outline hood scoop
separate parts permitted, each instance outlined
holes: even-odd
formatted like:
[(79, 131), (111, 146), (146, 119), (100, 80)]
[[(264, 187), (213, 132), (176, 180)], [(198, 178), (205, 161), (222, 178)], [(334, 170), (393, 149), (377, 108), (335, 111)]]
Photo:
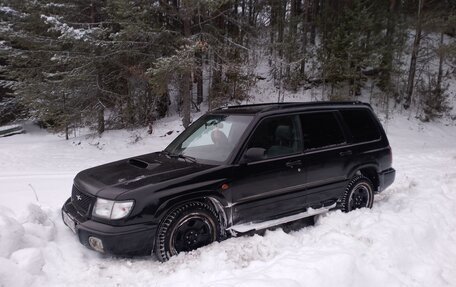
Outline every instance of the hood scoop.
[(133, 158), (134, 159), (129, 159), (128, 162), (129, 164), (134, 166), (138, 168), (151, 170), (161, 165), (159, 164), (161, 163), (157, 162), (150, 163), (139, 159)]

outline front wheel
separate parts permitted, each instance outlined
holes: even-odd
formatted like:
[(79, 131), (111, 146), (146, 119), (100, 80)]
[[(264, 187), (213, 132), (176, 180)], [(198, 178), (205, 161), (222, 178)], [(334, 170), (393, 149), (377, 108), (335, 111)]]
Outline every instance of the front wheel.
[(350, 182), (347, 187), (341, 201), (341, 210), (344, 212), (349, 212), (355, 209), (364, 208), (372, 208), (374, 196), (373, 191), (373, 185), (371, 181), (367, 178), (363, 176), (355, 176)]
[(171, 211), (163, 220), (158, 229), (155, 249), (155, 253), (158, 259), (163, 262), (168, 260), (172, 256), (176, 255), (181, 252), (187, 252), (209, 244), (220, 239), (221, 233), (217, 214), (211, 206), (202, 202), (189, 202)]

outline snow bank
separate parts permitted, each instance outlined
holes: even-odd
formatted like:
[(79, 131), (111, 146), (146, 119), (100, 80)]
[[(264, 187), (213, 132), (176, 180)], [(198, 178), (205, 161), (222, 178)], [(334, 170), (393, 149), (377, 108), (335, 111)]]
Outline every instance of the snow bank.
[[(279, 229), (255, 236), (234, 238), (185, 254), (180, 254), (164, 264), (157, 262), (153, 257), (131, 258), (105, 257), (80, 245), (76, 237), (61, 221), (59, 208), (70, 193), (72, 177), (78, 170), (99, 163), (160, 149), (175, 136), (180, 128), (180, 121), (162, 123), (150, 137), (144, 132), (111, 131), (101, 138), (81, 138), (68, 142), (53, 136), (33, 132), (0, 140), (0, 203), (9, 207), (0, 207), (0, 286), (209, 286), (363, 286), (456, 286), (456, 145), (456, 127), (437, 124), (416, 124), (398, 116), (385, 125), (393, 148), (394, 166), (397, 170), (397, 179), (393, 186), (376, 197), (372, 210), (359, 210), (346, 214), (336, 211), (319, 217), (315, 225), (288, 233)], [(41, 206), (32, 203), (35, 199), (29, 183), (36, 189)], [(131, 141), (137, 135), (143, 137), (139, 142)], [(173, 129), (173, 135), (163, 136)]]
[(26, 286), (34, 282), (35, 275), (42, 275), (42, 269), (45, 263), (41, 249), (48, 245), (49, 241), (53, 240), (56, 231), (54, 224), (49, 218), (46, 212), (36, 205), (30, 205), (26, 216), (19, 220), (12, 211), (6, 207), (0, 206), (0, 286)]

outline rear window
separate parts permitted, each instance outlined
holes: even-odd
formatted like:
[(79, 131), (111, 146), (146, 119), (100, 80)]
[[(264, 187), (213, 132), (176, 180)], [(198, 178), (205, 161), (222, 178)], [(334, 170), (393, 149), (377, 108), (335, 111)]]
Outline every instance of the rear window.
[(334, 112), (323, 112), (321, 113), (308, 113), (300, 115), (302, 126), (303, 141), (304, 149), (314, 149), (327, 147), (344, 143), (345, 139), (343, 133), (341, 129), (338, 121), (335, 116)]
[(380, 133), (378, 127), (371, 114), (368, 110), (364, 109), (352, 109), (348, 110), (339, 110), (352, 136), (352, 141), (355, 143), (370, 141), (375, 140), (380, 138)]

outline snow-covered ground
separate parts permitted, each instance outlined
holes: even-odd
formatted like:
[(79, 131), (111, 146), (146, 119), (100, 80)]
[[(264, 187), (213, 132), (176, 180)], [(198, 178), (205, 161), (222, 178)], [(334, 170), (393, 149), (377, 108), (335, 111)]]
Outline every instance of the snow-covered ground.
[(59, 209), (69, 196), (73, 177), (80, 169), (122, 158), (162, 149), (182, 130), (178, 118), (169, 118), (159, 123), (152, 136), (141, 130), (132, 132), (122, 131), (109, 131), (102, 137), (79, 137), (66, 141), (62, 138), (28, 126), (28, 133), (0, 139), (0, 286), (229, 286), (404, 286), (456, 286), (456, 126), (440, 124), (420, 124), (397, 115), (385, 125), (392, 146), (397, 177), (395, 184), (376, 198), (373, 209), (356, 211), (348, 214), (333, 212), (319, 217), (315, 225), (287, 233), (279, 229), (255, 236), (234, 238), (173, 258), (168, 263), (159, 263), (153, 257), (131, 258), (104, 257), (82, 246), (61, 220)]

